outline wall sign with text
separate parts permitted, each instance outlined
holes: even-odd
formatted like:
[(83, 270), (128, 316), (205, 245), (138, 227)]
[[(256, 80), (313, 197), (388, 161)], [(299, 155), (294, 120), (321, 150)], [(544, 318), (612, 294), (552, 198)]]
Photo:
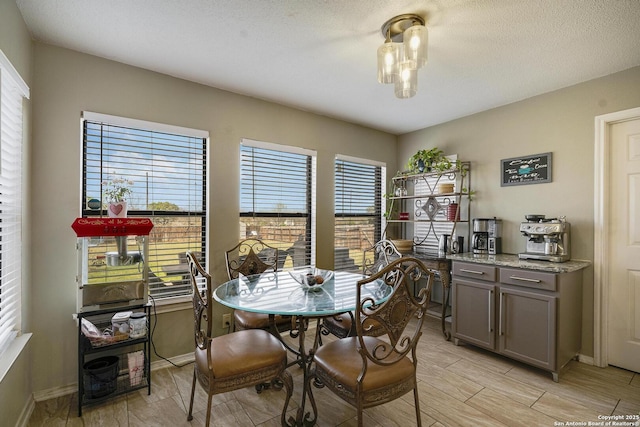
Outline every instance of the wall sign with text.
[(501, 186), (532, 184), (551, 182), (552, 162), (552, 152), (539, 154), (501, 160)]

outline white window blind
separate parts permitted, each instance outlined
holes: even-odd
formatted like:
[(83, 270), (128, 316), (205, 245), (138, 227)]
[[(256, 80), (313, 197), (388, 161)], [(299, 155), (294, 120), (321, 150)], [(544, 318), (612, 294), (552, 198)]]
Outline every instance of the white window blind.
[(22, 157), (23, 135), (23, 98), (29, 98), (29, 89), (4, 54), (0, 50), (0, 356), (21, 331), (22, 253), (22, 179), (23, 161)]
[(335, 159), (335, 193), (334, 197), (335, 207), (335, 228), (334, 235), (335, 241), (334, 270), (361, 270), (363, 251), (373, 246), (381, 237), (383, 200), (382, 195), (382, 186), (386, 170), (384, 166), (363, 160), (341, 157)]
[(247, 140), (243, 140), (240, 151), (240, 239), (251, 237), (258, 238), (286, 253), (286, 257), (281, 268), (315, 264), (315, 181), (316, 159), (315, 152), (298, 148)]
[[(187, 295), (192, 292), (186, 262), (186, 251), (198, 252), (202, 261), (206, 266), (207, 187), (206, 183), (207, 147), (208, 136), (206, 132), (117, 117), (85, 112), (83, 116), (83, 207), (82, 214), (86, 217), (106, 215), (107, 201), (103, 195), (105, 183), (114, 178), (133, 182), (131, 194), (127, 198), (128, 217), (150, 217), (154, 225), (149, 241), (150, 295), (155, 298), (163, 298)], [(94, 209), (88, 207), (91, 199), (101, 200)]]

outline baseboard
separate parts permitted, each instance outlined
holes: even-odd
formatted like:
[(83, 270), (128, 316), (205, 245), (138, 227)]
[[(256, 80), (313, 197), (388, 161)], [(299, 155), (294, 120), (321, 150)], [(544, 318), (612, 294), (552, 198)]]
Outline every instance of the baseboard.
[(33, 398), (35, 402), (40, 402), (64, 396), (77, 392), (78, 388), (77, 383), (64, 386), (56, 387), (36, 392), (33, 393)]
[(29, 421), (32, 414), (35, 408), (35, 401), (33, 397), (29, 398), (24, 407), (16, 424), (16, 427), (24, 427), (28, 426)]
[(183, 366), (187, 364), (191, 363), (195, 360), (194, 353), (192, 352), (190, 353), (181, 355), (173, 357), (168, 360), (162, 359), (157, 360), (151, 363), (151, 371), (153, 371), (171, 367), (175, 365), (179, 366)]
[[(77, 383), (64, 386), (51, 388), (33, 393), (33, 406), (36, 402), (40, 402), (56, 398), (75, 393), (78, 389)], [(180, 366), (190, 363), (194, 361), (194, 353), (189, 353), (187, 354), (181, 355), (170, 358), (169, 361), (162, 359), (157, 360), (151, 363), (151, 372), (174, 366), (173, 364)]]
[(584, 363), (590, 365), (594, 365), (594, 358), (590, 356), (585, 356), (581, 354), (578, 354), (578, 358), (577, 360), (582, 363)]

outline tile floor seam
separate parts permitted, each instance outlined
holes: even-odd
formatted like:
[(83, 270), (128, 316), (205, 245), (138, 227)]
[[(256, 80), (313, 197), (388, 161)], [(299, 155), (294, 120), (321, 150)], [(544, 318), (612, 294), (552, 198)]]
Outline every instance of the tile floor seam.
[(614, 406), (610, 414), (606, 414), (609, 415), (613, 415), (615, 412), (617, 408), (620, 404), (622, 400), (623, 399), (618, 399), (618, 400)]
[(469, 400), (470, 400), (475, 397), (484, 390), (488, 389), (487, 387), (483, 386), (482, 387), (482, 388), (476, 392), (474, 393), (463, 401), (464, 404), (468, 404)]

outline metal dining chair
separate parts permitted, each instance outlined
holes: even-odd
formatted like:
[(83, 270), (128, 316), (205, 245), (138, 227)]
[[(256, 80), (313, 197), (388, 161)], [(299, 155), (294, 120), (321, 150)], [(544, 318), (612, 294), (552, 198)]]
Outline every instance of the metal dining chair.
[[(413, 390), (417, 425), (421, 425), (421, 419), (416, 375), (417, 363), (416, 347), (422, 334), (421, 330), (430, 297), (434, 277), (434, 273), (428, 270), (420, 260), (410, 257), (403, 257), (392, 262), (385, 268), (358, 282), (357, 294), (359, 303), (355, 312), (355, 336), (336, 340), (319, 347), (314, 356), (315, 365), (308, 378), (307, 386), (326, 387), (357, 409), (357, 426), (363, 426), (363, 409), (390, 402)], [(384, 280), (394, 291), (387, 300), (379, 304), (368, 298), (362, 299), (362, 288), (377, 280)], [(426, 285), (415, 298), (412, 290), (417, 281), (426, 280)], [(383, 333), (377, 338), (368, 333), (373, 324), (383, 327)]]
[[(267, 271), (277, 271), (280, 263), (284, 265), (284, 261), (280, 259), (280, 251), (276, 248), (265, 243), (259, 239), (249, 238), (243, 240), (234, 247), (225, 253), (226, 264), (229, 280), (237, 278), (241, 275), (246, 276), (263, 273)], [(271, 326), (269, 320), (269, 315), (265, 314), (239, 310), (234, 310), (234, 330), (261, 329), (270, 330)], [(283, 316), (275, 315), (275, 325), (278, 332), (290, 331), (292, 327), (292, 321), (291, 316)]]
[[(379, 271), (388, 265), (392, 261), (402, 256), (393, 243), (388, 240), (384, 239), (377, 242), (371, 247), (363, 251), (363, 260), (362, 271), (365, 276), (369, 276)], [(322, 331), (323, 335), (327, 335), (331, 334), (339, 338), (344, 338), (350, 336), (354, 336), (356, 333), (355, 329), (354, 312), (347, 312), (324, 318), (322, 322)], [(382, 329), (373, 327), (369, 330), (369, 334), (375, 336), (382, 333)]]
[(293, 380), (287, 369), (287, 351), (281, 342), (269, 332), (259, 329), (238, 331), (216, 337), (212, 336), (213, 305), (212, 300), (213, 293), (211, 276), (205, 271), (192, 253), (188, 252), (187, 257), (189, 265), (193, 297), (193, 304), (195, 323), (195, 360), (189, 411), (187, 420), (192, 421), (192, 418), (196, 381), (207, 392), (208, 398), (206, 421), (206, 426), (210, 425), (212, 399), (213, 395), (252, 386), (258, 386), (263, 383), (276, 382), (283, 385), (286, 391), (286, 396), (281, 416), (281, 424), (285, 425), (287, 407), (293, 393)]

